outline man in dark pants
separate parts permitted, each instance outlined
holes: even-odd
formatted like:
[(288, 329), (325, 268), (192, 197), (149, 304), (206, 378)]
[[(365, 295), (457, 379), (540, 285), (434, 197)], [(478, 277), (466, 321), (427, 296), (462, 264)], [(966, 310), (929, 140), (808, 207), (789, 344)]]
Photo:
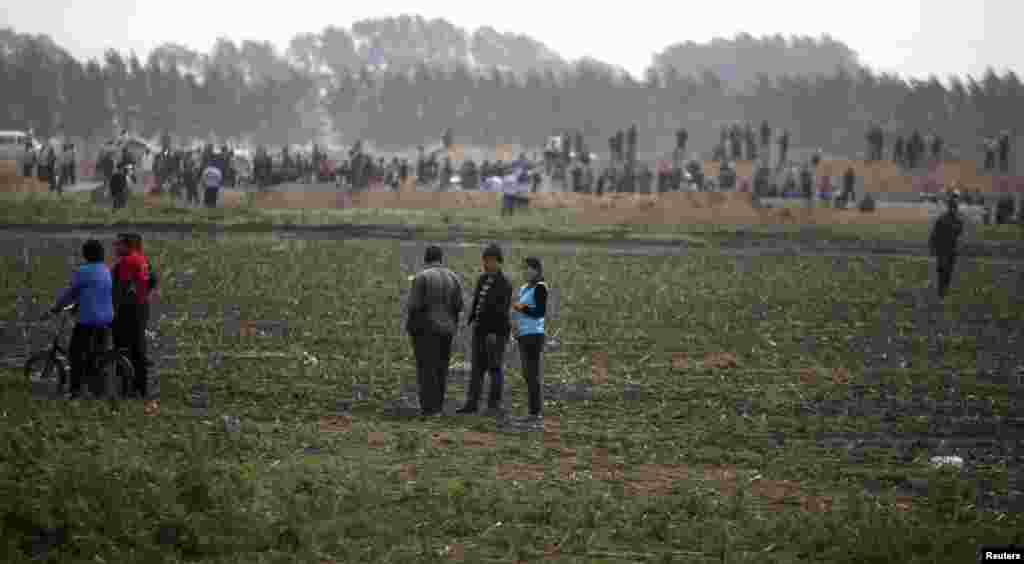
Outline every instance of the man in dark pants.
[(1004, 131), (1000, 136), (998, 142), (999, 167), (1002, 174), (1009, 174), (1010, 133)]
[(679, 167), (685, 155), (685, 151), (688, 139), (688, 131), (684, 128), (679, 128), (676, 133), (676, 149), (673, 156), (673, 164), (675, 167)]
[(813, 187), (814, 177), (809, 167), (805, 166), (800, 170), (800, 177), (801, 193), (807, 204), (810, 207), (813, 203)]
[(779, 161), (778, 168), (781, 169), (786, 163), (790, 139), (789, 130), (784, 130), (778, 141), (779, 149)]
[(425, 267), (413, 280), (409, 299), (406, 331), (411, 335), (416, 361), (420, 400), (423, 416), (442, 416), (453, 337), (457, 333), (459, 316), (463, 308), (462, 286), (458, 277), (450, 270), (442, 266), (443, 252), (439, 246), (429, 246), (424, 257)]
[(148, 399), (148, 360), (145, 334), (149, 318), (151, 292), (156, 286), (155, 276), (152, 275), (148, 259), (143, 253), (141, 236), (134, 233), (119, 234), (115, 244), (115, 250), (119, 259), (112, 272), (115, 314), (113, 324), (114, 341), (117, 348), (127, 348), (135, 377), (135, 390), (141, 399)]
[(844, 207), (855, 199), (856, 174), (852, 166), (847, 168), (843, 176), (843, 187), (840, 199)]
[(82, 252), (86, 263), (73, 273), (71, 284), (61, 294), (51, 312), (56, 313), (65, 306), (76, 302), (79, 306), (79, 319), (73, 331), (69, 348), (69, 355), (71, 362), (70, 389), (70, 399), (77, 399), (81, 396), (83, 380), (88, 381), (89, 388), (93, 386), (95, 374), (90, 373), (89, 354), (103, 349), (104, 344), (109, 344), (111, 323), (113, 318), (112, 287), (111, 274), (104, 262), (104, 247), (98, 240), (89, 240), (83, 245)]
[(198, 204), (199, 199), (198, 192), (198, 177), (195, 165), (192, 159), (191, 153), (186, 153), (183, 159), (181, 180), (185, 190), (186, 203), (191, 204)]
[(950, 284), (957, 256), (957, 242), (963, 231), (963, 219), (958, 210), (959, 192), (953, 192), (947, 202), (948, 208), (946, 213), (939, 217), (934, 226), (929, 241), (930, 253), (937, 258), (938, 292), (940, 299), (945, 297)]
[(520, 288), (514, 308), (518, 321), (518, 341), (521, 357), (522, 372), (527, 384), (529, 415), (526, 423), (542, 425), (543, 400), (542, 395), (542, 368), (541, 359), (545, 342), (545, 321), (548, 292), (544, 279), (541, 261), (535, 257), (527, 257), (525, 261), (527, 283)]
[(478, 279), (470, 314), (467, 324), (475, 324), (472, 340), (472, 373), (465, 405), (457, 412), (461, 414), (476, 413), (482, 390), (484, 370), (491, 372), (492, 380), (489, 394), (487, 415), (500, 415), (503, 386), (503, 357), (511, 330), (510, 312), (513, 288), (501, 269), (503, 258), (502, 249), (493, 243), (485, 249), (482, 259), (484, 273)]
[(125, 208), (128, 196), (128, 190), (127, 173), (124, 166), (119, 166), (110, 178), (109, 182), (110, 192), (113, 202), (113, 208), (118, 209)]

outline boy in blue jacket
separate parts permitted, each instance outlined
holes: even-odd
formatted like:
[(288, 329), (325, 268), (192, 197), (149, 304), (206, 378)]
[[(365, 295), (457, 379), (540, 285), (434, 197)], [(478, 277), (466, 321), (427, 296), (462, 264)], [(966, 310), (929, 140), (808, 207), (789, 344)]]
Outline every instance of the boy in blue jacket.
[(113, 318), (112, 281), (111, 273), (104, 262), (104, 247), (98, 240), (89, 240), (83, 245), (82, 252), (86, 262), (73, 273), (70, 284), (60, 295), (50, 313), (55, 313), (66, 306), (76, 302), (79, 306), (78, 321), (73, 331), (69, 348), (71, 366), (70, 385), (71, 399), (80, 398), (83, 376), (91, 381), (93, 374), (87, 374), (89, 367), (89, 353), (111, 338), (110, 329)]

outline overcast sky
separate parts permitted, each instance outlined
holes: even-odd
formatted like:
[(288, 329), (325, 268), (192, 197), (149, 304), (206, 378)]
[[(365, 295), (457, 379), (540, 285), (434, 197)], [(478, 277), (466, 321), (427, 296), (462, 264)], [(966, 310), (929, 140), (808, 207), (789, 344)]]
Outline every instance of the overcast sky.
[(1020, 30), (1024, 2), (1013, 0), (944, 3), (919, 0), (862, 0), (841, 5), (827, 0), (747, 0), (692, 2), (673, 0), (636, 0), (621, 3), (520, 0), (515, 2), (374, 0), (369, 2), (306, 0), (260, 2), (232, 0), (183, 0), (165, 1), (105, 0), (101, 3), (66, 0), (4, 0), (0, 23), (23, 33), (46, 33), (78, 57), (100, 57), (108, 47), (124, 52), (133, 49), (143, 57), (155, 46), (170, 40), (208, 53), (217, 37), (271, 40), (283, 50), (294, 33), (319, 31), (329, 24), (348, 28), (353, 22), (367, 18), (417, 14), (429, 19), (442, 18), (469, 31), (484, 25), (532, 36), (571, 60), (587, 55), (621, 66), (640, 77), (654, 53), (675, 42), (690, 40), (704, 42), (713, 37), (732, 37), (740, 31), (757, 36), (776, 33), (818, 36), (825, 32), (849, 45), (869, 67), (913, 77), (982, 74), (987, 66), (1023, 74)]

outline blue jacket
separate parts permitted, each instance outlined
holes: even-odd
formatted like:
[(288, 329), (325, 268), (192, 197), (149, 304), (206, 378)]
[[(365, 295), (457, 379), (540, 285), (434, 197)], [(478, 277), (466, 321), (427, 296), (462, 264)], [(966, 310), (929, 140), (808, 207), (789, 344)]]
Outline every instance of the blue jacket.
[(112, 277), (108, 267), (102, 262), (86, 263), (73, 273), (70, 285), (61, 294), (58, 298), (56, 307), (61, 308), (76, 302), (79, 304), (79, 325), (90, 327), (106, 327), (111, 324), (114, 316), (113, 305)]
[(544, 323), (547, 307), (547, 288), (544, 281), (539, 281), (533, 285), (527, 284), (522, 286), (519, 291), (519, 303), (527, 305), (526, 312), (515, 312), (519, 324), (518, 336), (537, 335), (545, 335)]

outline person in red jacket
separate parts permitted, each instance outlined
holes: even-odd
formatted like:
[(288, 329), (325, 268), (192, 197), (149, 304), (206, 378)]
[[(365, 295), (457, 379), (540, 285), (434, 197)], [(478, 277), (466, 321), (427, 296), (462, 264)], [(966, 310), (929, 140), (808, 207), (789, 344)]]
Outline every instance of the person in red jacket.
[(157, 281), (142, 248), (142, 236), (132, 233), (119, 234), (114, 246), (119, 259), (112, 271), (115, 314), (112, 328), (115, 344), (119, 348), (127, 349), (133, 366), (135, 379), (135, 390), (143, 400), (148, 398), (148, 364), (145, 332), (148, 324), (149, 314), (149, 303), (152, 291), (156, 289)]

